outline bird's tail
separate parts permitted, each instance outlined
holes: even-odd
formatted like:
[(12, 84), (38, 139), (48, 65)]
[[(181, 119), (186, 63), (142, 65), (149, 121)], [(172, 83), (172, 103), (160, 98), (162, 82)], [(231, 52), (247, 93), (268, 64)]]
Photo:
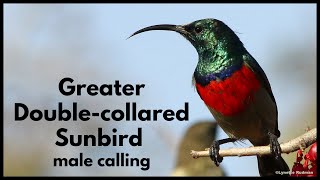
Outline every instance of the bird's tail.
[(276, 158), (272, 155), (266, 155), (262, 156), (257, 156), (258, 161), (258, 165), (260, 176), (282, 176), (280, 175), (288, 176), (290, 170), (288, 166), (282, 157), (280, 155), (279, 159), (274, 159)]

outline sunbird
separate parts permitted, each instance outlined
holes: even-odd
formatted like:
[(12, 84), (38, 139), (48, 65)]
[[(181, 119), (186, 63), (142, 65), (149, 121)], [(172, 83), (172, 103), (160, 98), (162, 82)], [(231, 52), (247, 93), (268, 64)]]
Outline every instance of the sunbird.
[(198, 54), (198, 62), (193, 75), (193, 81), (197, 92), (219, 125), (230, 138), (213, 141), (209, 151), (210, 157), (218, 167), (223, 159), (219, 154), (220, 145), (224, 143), (247, 139), (255, 146), (261, 146), (270, 145), (271, 155), (257, 156), (259, 172), (261, 176), (270, 176), (288, 173), (279, 173), (284, 171), (289, 172), (289, 167), (281, 156), (281, 149), (278, 140), (280, 136), (280, 132), (278, 128), (278, 114), (277, 105), (268, 79), (264, 71), (255, 59), (246, 49), (243, 44), (233, 30), (220, 20), (210, 18), (208, 19), (201, 19), (185, 25), (179, 25), (163, 24), (150, 26), (137, 31), (130, 36), (131, 37), (140, 33), (153, 30), (161, 30), (174, 31), (178, 33), (188, 40), (194, 47)]

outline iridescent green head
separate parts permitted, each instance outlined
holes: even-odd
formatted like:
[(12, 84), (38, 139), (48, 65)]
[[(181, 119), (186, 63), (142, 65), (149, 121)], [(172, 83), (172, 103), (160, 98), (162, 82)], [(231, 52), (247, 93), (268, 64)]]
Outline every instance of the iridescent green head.
[[(177, 25), (165, 24), (150, 26), (142, 29), (136, 32), (129, 37), (131, 37), (135, 35), (146, 31), (157, 30), (166, 30), (173, 31), (177, 32), (187, 39), (187, 40), (191, 42), (198, 52), (200, 56), (204, 55), (208, 50), (213, 51), (216, 49), (220, 49), (222, 48), (226, 50), (232, 50), (233, 47), (238, 47), (243, 45), (239, 40), (239, 39), (231, 29), (221, 21), (214, 19), (201, 19), (203, 20), (198, 20), (186, 25)], [(225, 47), (218, 47), (222, 45)], [(223, 43), (223, 44), (218, 43), (220, 42)]]

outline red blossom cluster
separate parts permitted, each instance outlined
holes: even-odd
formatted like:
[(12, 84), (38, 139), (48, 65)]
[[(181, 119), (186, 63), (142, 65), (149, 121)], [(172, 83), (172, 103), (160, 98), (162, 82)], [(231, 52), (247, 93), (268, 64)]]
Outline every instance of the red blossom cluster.
[[(313, 177), (317, 176), (317, 162), (316, 164), (317, 156), (317, 143), (313, 143), (315, 144), (312, 144), (310, 149), (303, 157), (303, 154), (302, 150), (298, 150), (297, 153), (297, 157), (292, 168), (291, 176), (294, 177)], [(304, 163), (302, 164), (301, 162), (304, 158)]]

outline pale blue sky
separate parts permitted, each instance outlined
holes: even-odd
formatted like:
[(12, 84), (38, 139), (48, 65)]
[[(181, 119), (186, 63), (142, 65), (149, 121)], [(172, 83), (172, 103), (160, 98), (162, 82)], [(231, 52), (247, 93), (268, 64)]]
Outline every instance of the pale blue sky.
[[(295, 48), (307, 46), (316, 47), (316, 4), (310, 4), (140, 4), (44, 5), (18, 5), (6, 4), (4, 8), (4, 31), (5, 57), (4, 61), (5, 77), (5, 107), (10, 105), (22, 96), (15, 87), (29, 89), (29, 97), (35, 97), (43, 92), (52, 92), (50, 96), (54, 103), (65, 98), (58, 94), (57, 89), (52, 89), (53, 82), (66, 75), (77, 77), (92, 83), (105, 83), (103, 75), (115, 74), (108, 80), (118, 80), (128, 83), (145, 83), (146, 87), (140, 97), (122, 97), (121, 101), (137, 101), (141, 107), (178, 109), (183, 107), (184, 102), (189, 102), (190, 110), (190, 122), (152, 122), (143, 124), (146, 138), (156, 137), (152, 129), (160, 127), (165, 128), (178, 140), (186, 128), (199, 119), (212, 119), (211, 115), (191, 85), (191, 77), (197, 62), (197, 53), (190, 43), (178, 34), (173, 32), (159, 31), (147, 32), (126, 40), (132, 33), (144, 27), (157, 24), (185, 24), (202, 18), (215, 18), (223, 21), (236, 32), (247, 49), (256, 59), (265, 71), (271, 84), (279, 108), (279, 130), (285, 129), (286, 120), (297, 115), (301, 105), (305, 100), (315, 97), (315, 89), (307, 90), (296, 83), (286, 83), (291, 75), (286, 73), (285, 78), (279, 78), (274, 66), (279, 60), (279, 54), (283, 54), (285, 49), (289, 46)], [(256, 157), (226, 157), (222, 164), (228, 174), (232, 176), (258, 176)], [(146, 140), (145, 150), (154, 161), (148, 172), (140, 172), (134, 169), (126, 169), (133, 175), (169, 175), (173, 163), (168, 161), (174, 159), (174, 150), (170, 151), (168, 157), (152, 157), (158, 155), (148, 151), (155, 140)], [(40, 69), (48, 64), (56, 65), (57, 62), (64, 71), (47, 71), (43, 68), (48, 77), (32, 69), (36, 63)], [(49, 87), (36, 89), (32, 86), (25, 84), (27, 76), (31, 79), (37, 79)], [(20, 56), (8, 50), (17, 44), (25, 54)], [(219, 128), (218, 138), (225, 138), (226, 134)], [(46, 58), (45, 53), (52, 53), (53, 61)], [(95, 150), (98, 157), (104, 154), (103, 150)], [(122, 125), (124, 129), (137, 125), (133, 124)], [(61, 173), (57, 168), (47, 174)], [(76, 169), (75, 173), (86, 175), (82, 170)], [(79, 64), (81, 69), (73, 68), (74, 63)], [(13, 64), (12, 57), (20, 59)], [(226, 148), (235, 146), (231, 144), (222, 146)], [(249, 144), (234, 144), (238, 146), (248, 146)], [(99, 97), (87, 97), (91, 100), (95, 100)], [(75, 175), (71, 172), (63, 172), (68, 175)], [(63, 61), (57, 61), (62, 58), (64, 52)], [(91, 68), (95, 71), (85, 71)]]

